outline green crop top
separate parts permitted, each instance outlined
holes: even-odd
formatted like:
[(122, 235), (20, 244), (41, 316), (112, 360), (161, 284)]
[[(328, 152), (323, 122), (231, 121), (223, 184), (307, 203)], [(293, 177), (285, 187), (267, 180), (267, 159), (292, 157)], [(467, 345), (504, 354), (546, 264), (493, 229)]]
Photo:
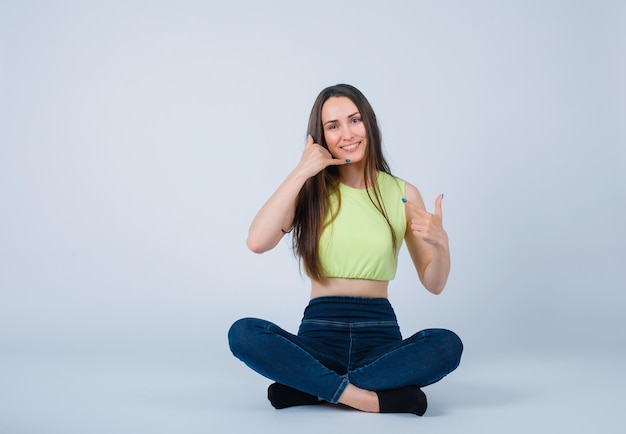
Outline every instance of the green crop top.
[[(342, 184), (338, 185), (341, 198), (341, 207), (334, 221), (326, 226), (333, 213), (327, 211), (325, 226), (320, 237), (318, 253), (325, 276), (329, 277), (363, 279), (383, 281), (392, 280), (396, 274), (398, 252), (403, 240), (406, 227), (405, 206), (402, 200), (405, 190), (405, 182), (383, 172), (379, 172), (377, 181), (386, 211), (396, 236), (397, 244), (394, 251), (390, 229), (383, 215), (379, 212), (370, 199), (366, 190), (352, 188)], [(330, 196), (330, 210), (337, 210), (337, 192)]]

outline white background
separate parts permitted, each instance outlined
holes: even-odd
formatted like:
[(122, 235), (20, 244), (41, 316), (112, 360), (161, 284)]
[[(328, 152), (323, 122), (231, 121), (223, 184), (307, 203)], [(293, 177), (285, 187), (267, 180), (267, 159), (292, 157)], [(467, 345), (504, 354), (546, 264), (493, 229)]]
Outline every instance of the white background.
[[(229, 325), (241, 316), (263, 316), (295, 332), (308, 297), (308, 283), (300, 273), (287, 238), (271, 253), (255, 256), (244, 247), (248, 225), (257, 210), (297, 162), (303, 146), (310, 107), (321, 88), (345, 81), (366, 94), (377, 113), (392, 172), (419, 187), (430, 210), (438, 193), (446, 193), (442, 211), (451, 242), (453, 269), (446, 291), (436, 298), (420, 287), (404, 248), (390, 297), (405, 335), (430, 326), (454, 329), (465, 342), (464, 362), (454, 378), (494, 360), (549, 356), (558, 372), (559, 361), (584, 353), (598, 361), (624, 357), (626, 202), (626, 5), (619, 1), (267, 1), (133, 1), (99, 2), (67, 1), (0, 1), (0, 362), (4, 361), (4, 409), (0, 411), (0, 432), (36, 432), (38, 423), (81, 430), (49, 408), (47, 398), (54, 377), (78, 360), (111, 360), (122, 370), (134, 362), (143, 373), (166, 358), (179, 368), (190, 365), (207, 383), (197, 396), (214, 394), (219, 381), (246, 376), (236, 389), (263, 405), (264, 383), (252, 390), (257, 379), (229, 354), (226, 336)], [(624, 384), (622, 371), (612, 380)], [(221, 400), (225, 409), (238, 406)]]

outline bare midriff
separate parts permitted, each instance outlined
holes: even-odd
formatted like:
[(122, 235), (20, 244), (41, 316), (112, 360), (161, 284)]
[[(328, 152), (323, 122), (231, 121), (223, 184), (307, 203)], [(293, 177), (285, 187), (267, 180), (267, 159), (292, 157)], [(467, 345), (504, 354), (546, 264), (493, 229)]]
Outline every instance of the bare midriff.
[(347, 296), (371, 298), (388, 298), (388, 281), (381, 281), (358, 279), (332, 278), (327, 278), (320, 281), (312, 280), (311, 293), (311, 299), (327, 296)]

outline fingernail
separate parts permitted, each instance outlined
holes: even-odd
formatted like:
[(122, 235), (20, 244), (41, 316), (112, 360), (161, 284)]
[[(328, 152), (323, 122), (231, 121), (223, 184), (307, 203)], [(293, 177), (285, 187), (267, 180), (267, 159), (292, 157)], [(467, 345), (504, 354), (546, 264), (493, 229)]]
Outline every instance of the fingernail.
[(407, 199), (403, 197), (402, 200), (403, 203), (406, 203), (407, 201)]
[(346, 163), (350, 163), (351, 160), (350, 159), (346, 159), (345, 161)]

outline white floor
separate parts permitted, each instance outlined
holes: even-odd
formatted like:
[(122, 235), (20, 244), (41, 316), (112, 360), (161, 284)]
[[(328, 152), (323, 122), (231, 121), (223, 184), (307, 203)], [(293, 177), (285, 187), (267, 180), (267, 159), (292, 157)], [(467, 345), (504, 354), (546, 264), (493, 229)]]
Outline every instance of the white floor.
[(132, 356), (125, 354), (36, 353), (6, 354), (0, 355), (0, 434), (51, 433), (116, 433), (234, 433), (263, 432), (282, 433), (357, 432), (387, 433), (418, 432), (449, 433), (625, 433), (626, 425), (622, 415), (625, 404), (626, 376), (624, 372), (626, 358), (622, 355), (587, 355), (533, 356), (521, 359), (510, 357), (488, 360), (464, 359), (459, 369), (439, 383), (425, 388), (429, 401), (429, 408), (425, 416), (368, 414), (328, 405), (274, 410), (265, 399), (265, 390), (269, 382), (253, 373), (223, 351), (217, 355), (184, 353), (172, 355), (144, 354)]

